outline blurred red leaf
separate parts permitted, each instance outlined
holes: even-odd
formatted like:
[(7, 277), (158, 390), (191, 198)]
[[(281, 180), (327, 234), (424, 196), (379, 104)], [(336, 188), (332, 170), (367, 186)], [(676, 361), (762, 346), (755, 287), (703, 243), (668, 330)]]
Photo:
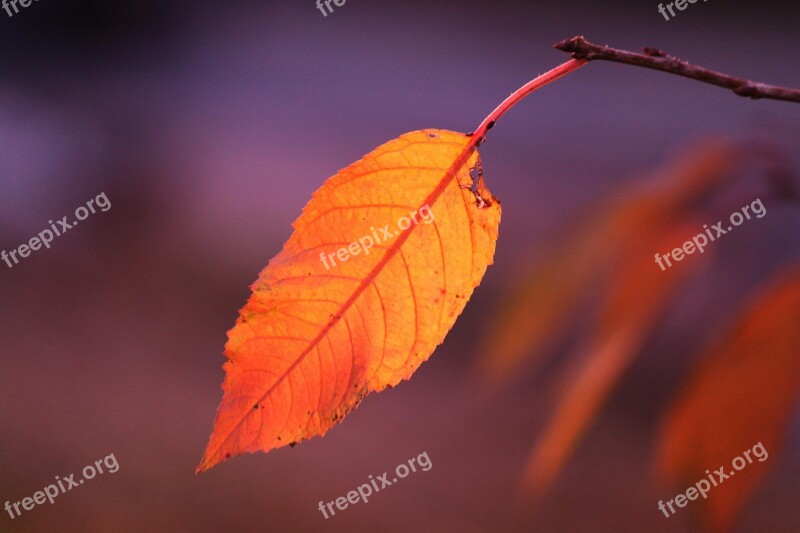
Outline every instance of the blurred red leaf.
[(575, 349), (568, 354), (570, 364), (561, 377), (556, 407), (536, 443), (524, 470), (524, 487), (536, 495), (546, 490), (552, 483), (618, 381), (640, 353), (685, 278), (709, 259), (711, 251), (693, 254), (691, 259), (662, 270), (654, 260), (654, 253), (672, 249), (693, 238), (708, 220), (707, 211), (725, 187), (742, 174), (752, 176), (749, 164), (759, 162), (760, 174), (779, 197), (786, 188), (780, 161), (762, 147), (723, 142), (702, 144), (655, 174), (654, 178), (623, 193), (621, 201), (607, 200), (591, 211), (582, 223), (564, 233), (569, 236), (517, 279), (489, 323), (477, 369), (483, 380), (495, 386), (516, 375), (525, 363), (543, 361), (544, 348), (559, 333), (574, 330), (572, 317), (579, 304), (586, 300), (596, 281), (600, 281), (599, 310)]
[[(476, 373), (484, 381), (496, 386), (513, 376), (526, 364), (541, 362), (547, 345), (554, 337), (570, 328), (571, 314), (598, 278), (614, 275), (614, 269), (629, 257), (633, 248), (649, 257), (657, 250), (653, 242), (686, 221), (703, 201), (735, 176), (734, 171), (747, 155), (737, 145), (721, 142), (708, 142), (666, 166), (643, 184), (636, 184), (619, 198), (607, 199), (591, 209), (581, 223), (572, 225), (564, 232), (568, 237), (542, 254), (542, 259), (524, 267), (501, 299), (495, 312), (489, 316), (476, 365)], [(653, 263), (651, 259), (645, 270), (652, 269)], [(667, 242), (670, 249), (676, 242)]]
[(639, 243), (616, 272), (604, 298), (605, 302), (595, 329), (576, 351), (576, 357), (563, 377), (557, 407), (537, 441), (526, 466), (524, 484), (536, 495), (549, 487), (618, 380), (640, 352), (649, 335), (684, 278), (695, 270), (699, 262), (689, 263), (663, 272), (654, 266), (650, 250), (670, 247), (685, 240), (696, 233), (697, 221), (687, 221), (684, 226), (670, 231), (659, 241)]
[(784, 432), (800, 395), (800, 266), (770, 284), (744, 311), (724, 337), (706, 353), (665, 417), (659, 439), (658, 468), (663, 478), (681, 491), (705, 476), (705, 470), (731, 464), (733, 459), (760, 442), (771, 456), (765, 464), (757, 463), (735, 473), (737, 477), (726, 480), (708, 494), (708, 498), (694, 502), (700, 510), (706, 527), (714, 531), (730, 529), (737, 514), (768, 471), (776, 466)]

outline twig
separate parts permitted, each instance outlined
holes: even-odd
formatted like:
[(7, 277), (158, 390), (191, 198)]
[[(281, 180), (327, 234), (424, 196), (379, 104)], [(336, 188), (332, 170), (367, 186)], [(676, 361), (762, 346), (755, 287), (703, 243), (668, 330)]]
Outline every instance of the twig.
[(555, 44), (555, 48), (572, 54), (572, 59), (589, 61), (596, 60), (603, 60), (644, 67), (674, 74), (729, 89), (738, 95), (755, 99), (764, 98), (796, 102), (800, 103), (800, 90), (759, 83), (709, 70), (686, 62), (653, 48), (643, 48), (644, 53), (640, 54), (598, 45), (589, 42), (581, 36), (577, 36)]
[(588, 60), (578, 59), (572, 59), (545, 73), (538, 76), (515, 91), (495, 108), (482, 122), (474, 132), (467, 134), (476, 137), (474, 146), (478, 146), (484, 141), (487, 131), (493, 127), (498, 119), (502, 116), (517, 103), (536, 90), (546, 85), (587, 64)]
[(764, 84), (730, 76), (693, 65), (653, 48), (643, 48), (644, 54), (640, 54), (598, 45), (589, 42), (580, 35), (556, 44), (555, 48), (570, 53), (573, 57), (568, 61), (526, 83), (507, 98), (485, 118), (476, 130), (468, 135), (474, 136), (469, 148), (476, 148), (484, 142), (486, 134), (505, 113), (532, 92), (584, 66), (593, 60), (603, 60), (639, 66), (674, 74), (729, 89), (738, 95), (756, 99), (762, 98), (788, 101), (800, 103), (800, 90)]

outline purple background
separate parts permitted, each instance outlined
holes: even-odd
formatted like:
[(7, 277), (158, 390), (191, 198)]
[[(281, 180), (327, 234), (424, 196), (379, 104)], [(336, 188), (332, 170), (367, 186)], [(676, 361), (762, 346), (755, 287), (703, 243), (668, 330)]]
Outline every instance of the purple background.
[[(523, 257), (536, 252), (598, 196), (625, 188), (687, 147), (711, 137), (756, 138), (788, 153), (798, 169), (800, 105), (746, 100), (719, 89), (656, 72), (605, 63), (592, 64), (528, 98), (500, 121), (481, 150), (487, 182), (505, 208), (496, 261), (445, 343), (407, 384), (368, 399), (328, 436), (269, 453), (237, 458), (197, 478), (194, 474), (220, 401), (224, 337), (249, 293), (248, 286), (290, 234), (290, 224), (324, 179), (385, 141), (410, 130), (431, 127), (470, 132), (511, 90), (568, 58), (551, 44), (576, 34), (628, 50), (651, 45), (704, 66), (770, 83), (799, 87), (798, 6), (764, 2), (697, 2), (668, 23), (657, 13), (657, 2), (350, 2), (323, 18), (311, 0), (281, 5), (250, 2), (75, 2), (40, 0), (10, 19), (0, 10), (0, 249), (11, 250), (102, 191), (113, 205), (9, 270), (0, 262), (0, 504), (29, 496), (51, 482), (113, 452), (121, 467), (15, 519), (0, 513), (0, 531), (309, 531), (684, 531), (693, 527), (687, 509), (667, 521), (655, 503), (678, 492), (653, 482), (651, 465), (655, 424), (694, 351), (777, 265), (799, 257), (798, 209), (768, 206), (768, 216), (719, 244), (715, 262), (679, 301), (591, 429), (550, 494), (539, 505), (519, 504), (517, 490), (524, 459), (553, 406), (552, 390), (533, 377), (488, 400), (474, 394), (469, 378), (486, 315)], [(742, 516), (741, 531), (799, 531), (800, 431), (795, 423), (785, 455), (769, 457), (779, 464)], [(434, 466), (326, 520), (316, 508), (426, 450)]]

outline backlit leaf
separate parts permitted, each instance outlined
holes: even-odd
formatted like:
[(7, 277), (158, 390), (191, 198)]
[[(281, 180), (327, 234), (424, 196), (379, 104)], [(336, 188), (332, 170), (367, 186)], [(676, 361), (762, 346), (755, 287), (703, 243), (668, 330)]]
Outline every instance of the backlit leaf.
[[(207, 450), (197, 471), (204, 471), (231, 456), (247, 452), (267, 451), (324, 433), (353, 409), (366, 394), (392, 386), (409, 377), (445, 337), (481, 279), (494, 254), (501, 209), (479, 177), (474, 189), (470, 169), (481, 169), (474, 138), (464, 134), (438, 130), (411, 132), (383, 145), (324, 182), (293, 225), (295, 231), (252, 286), (253, 293), (228, 336), (222, 400)], [(352, 247), (352, 256), (342, 261), (337, 250)], [(367, 250), (365, 237), (371, 237), (375, 245)], [(422, 220), (427, 205), (431, 220)]]

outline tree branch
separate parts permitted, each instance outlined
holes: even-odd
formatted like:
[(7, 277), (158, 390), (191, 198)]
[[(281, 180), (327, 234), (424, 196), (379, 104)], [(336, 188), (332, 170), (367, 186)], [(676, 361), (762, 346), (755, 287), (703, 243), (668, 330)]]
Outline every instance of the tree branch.
[(595, 60), (604, 60), (638, 66), (674, 74), (729, 89), (738, 95), (755, 99), (764, 98), (796, 102), (800, 103), (800, 90), (765, 84), (734, 77), (691, 64), (653, 48), (645, 47), (642, 54), (596, 45), (589, 42), (581, 36), (577, 36), (558, 43), (553, 47), (571, 54), (573, 59), (590, 61)]

